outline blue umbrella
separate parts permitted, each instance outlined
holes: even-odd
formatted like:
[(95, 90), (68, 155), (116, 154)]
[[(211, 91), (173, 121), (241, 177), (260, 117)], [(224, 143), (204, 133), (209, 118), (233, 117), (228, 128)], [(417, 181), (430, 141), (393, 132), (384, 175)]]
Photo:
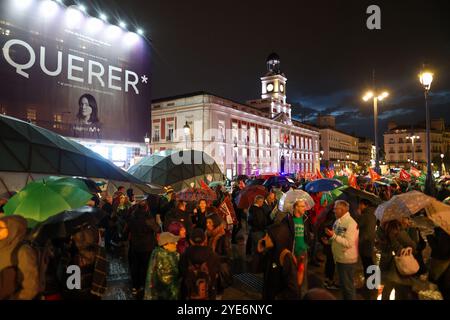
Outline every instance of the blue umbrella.
[(330, 191), (342, 186), (343, 186), (342, 182), (336, 179), (318, 179), (307, 184), (305, 188), (306, 191), (310, 193), (314, 193), (326, 191)]

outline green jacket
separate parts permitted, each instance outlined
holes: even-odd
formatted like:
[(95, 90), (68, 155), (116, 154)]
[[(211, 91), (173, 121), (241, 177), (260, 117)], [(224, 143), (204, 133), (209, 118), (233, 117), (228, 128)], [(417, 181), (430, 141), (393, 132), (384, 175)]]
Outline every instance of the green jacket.
[(148, 269), (146, 282), (144, 300), (175, 300), (179, 299), (180, 288), (179, 261), (179, 254), (176, 252), (170, 252), (161, 247), (157, 247), (152, 253)]

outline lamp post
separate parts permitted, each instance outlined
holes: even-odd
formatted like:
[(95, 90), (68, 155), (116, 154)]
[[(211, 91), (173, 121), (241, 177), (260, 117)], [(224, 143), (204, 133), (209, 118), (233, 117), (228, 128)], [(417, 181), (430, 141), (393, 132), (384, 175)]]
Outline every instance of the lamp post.
[(377, 94), (371, 91), (368, 91), (363, 98), (364, 101), (369, 101), (369, 99), (373, 99), (374, 115), (374, 132), (375, 138), (374, 136), (375, 144), (375, 170), (379, 175), (381, 172), (379, 164), (379, 154), (378, 133), (378, 101), (381, 101), (389, 96), (388, 92), (382, 92), (381, 94)]
[(185, 137), (186, 143), (186, 149), (188, 149), (188, 137), (190, 134), (191, 129), (190, 126), (189, 127), (187, 120), (183, 128), (184, 130)]
[(429, 92), (433, 78), (433, 73), (427, 71), (423, 71), (419, 76), (420, 83), (422, 84), (424, 90), (424, 94), (426, 114), (426, 142), (427, 164), (427, 172), (425, 186), (425, 193), (428, 195), (434, 195), (434, 185), (431, 164), (431, 158), (430, 135), (430, 117), (428, 103), (428, 98)]
[(349, 166), (349, 164), (348, 166), (350, 156), (348, 153), (346, 156), (347, 161), (346, 162), (346, 167), (348, 170)]
[(441, 159), (441, 176), (445, 175), (445, 169), (443, 160), (444, 158), (444, 154), (441, 153), (440, 155)]
[(149, 155), (149, 151), (150, 137), (149, 139), (147, 132), (144, 138), (144, 139), (146, 146), (146, 154), (147, 156)]
[(238, 174), (238, 165), (237, 161), (238, 157), (237, 155), (238, 151), (237, 139), (235, 137), (233, 149), (234, 150), (235, 166), (235, 176), (239, 175)]

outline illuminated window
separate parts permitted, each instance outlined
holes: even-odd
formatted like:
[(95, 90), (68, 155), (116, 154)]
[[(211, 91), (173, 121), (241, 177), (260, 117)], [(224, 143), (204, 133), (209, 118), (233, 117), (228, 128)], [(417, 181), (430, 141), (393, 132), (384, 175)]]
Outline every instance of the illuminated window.
[(248, 134), (247, 125), (242, 125), (242, 140), (244, 143), (247, 142), (248, 138)]
[(260, 144), (264, 144), (264, 129), (260, 128), (258, 130), (258, 143)]
[(304, 149), (304, 139), (302, 136), (301, 141), (301, 149)]
[(221, 158), (225, 157), (225, 146), (221, 145), (219, 148), (219, 157), (223, 157)]
[(219, 135), (218, 137), (220, 141), (224, 141), (225, 135), (225, 122), (223, 120), (219, 120), (218, 123), (218, 132), (219, 130), (218, 135)]
[(166, 138), (167, 141), (173, 141), (174, 139), (174, 124), (172, 123), (168, 123), (167, 126), (167, 132), (168, 136)]
[(256, 143), (256, 131), (255, 127), (251, 126), (250, 129), (250, 143)]
[(244, 159), (247, 158), (247, 150), (248, 149), (244, 148), (242, 150), (242, 156)]
[(270, 145), (270, 131), (269, 129), (265, 129), (265, 143), (268, 145)]
[(32, 123), (36, 123), (37, 115), (36, 109), (30, 108), (28, 108), (27, 111), (27, 120)]
[(153, 130), (153, 141), (155, 142), (159, 142), (160, 140), (160, 126), (158, 125), (154, 125)]
[(232, 140), (233, 142), (238, 140), (238, 124), (237, 122), (233, 122), (232, 125)]
[(62, 115), (60, 114), (54, 114), (53, 117), (54, 122), (53, 127), (55, 129), (62, 129)]

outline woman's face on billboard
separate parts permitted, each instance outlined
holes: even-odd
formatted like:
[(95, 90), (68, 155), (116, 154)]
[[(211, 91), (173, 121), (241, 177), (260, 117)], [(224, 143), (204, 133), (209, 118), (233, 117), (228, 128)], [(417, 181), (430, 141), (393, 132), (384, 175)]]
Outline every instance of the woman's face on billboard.
[(81, 101), (82, 115), (87, 119), (89, 119), (92, 113), (92, 108), (89, 104), (89, 102), (87, 98), (85, 97), (83, 97)]

